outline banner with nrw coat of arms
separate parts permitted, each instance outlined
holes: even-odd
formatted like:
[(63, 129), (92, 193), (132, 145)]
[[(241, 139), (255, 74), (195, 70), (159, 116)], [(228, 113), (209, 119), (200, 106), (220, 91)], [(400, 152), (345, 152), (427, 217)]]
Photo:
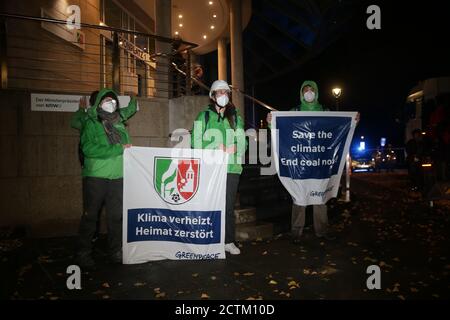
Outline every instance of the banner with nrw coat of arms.
[(147, 261), (167, 259), (179, 260), (212, 259), (224, 259), (225, 201), (227, 166), (227, 155), (221, 151), (210, 150), (156, 148), (133, 147), (125, 150), (124, 157), (123, 239), (123, 263), (128, 264), (143, 263)]

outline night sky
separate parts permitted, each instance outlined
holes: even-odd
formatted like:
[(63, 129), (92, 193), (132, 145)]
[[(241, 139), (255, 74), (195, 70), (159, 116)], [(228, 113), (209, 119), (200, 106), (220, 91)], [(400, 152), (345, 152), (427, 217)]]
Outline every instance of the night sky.
[(387, 137), (389, 142), (396, 146), (403, 146), (404, 132), (402, 112), (408, 92), (421, 80), (431, 77), (450, 76), (450, 6), (447, 1), (406, 2), (402, 1), (375, 1), (367, 4), (378, 4), (381, 9), (381, 30), (367, 30), (366, 20), (369, 15), (366, 12), (367, 5), (361, 1), (346, 31), (341, 34), (338, 40), (304, 65), (267, 82), (255, 86), (255, 97), (281, 110), (286, 110), (299, 103), (299, 89), (302, 82), (307, 79), (315, 80), (319, 83), (320, 102), (330, 109), (334, 109), (334, 99), (331, 94), (331, 88), (338, 84), (343, 90), (340, 105), (340, 110), (357, 110), (361, 112), (361, 121), (355, 136), (364, 134), (371, 143), (378, 143), (380, 137)]

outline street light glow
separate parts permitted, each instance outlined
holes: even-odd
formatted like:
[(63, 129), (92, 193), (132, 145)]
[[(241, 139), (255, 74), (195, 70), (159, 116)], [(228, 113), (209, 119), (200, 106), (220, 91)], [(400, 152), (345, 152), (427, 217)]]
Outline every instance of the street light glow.
[(336, 87), (332, 89), (332, 92), (335, 98), (339, 98), (342, 92), (342, 89), (338, 87)]

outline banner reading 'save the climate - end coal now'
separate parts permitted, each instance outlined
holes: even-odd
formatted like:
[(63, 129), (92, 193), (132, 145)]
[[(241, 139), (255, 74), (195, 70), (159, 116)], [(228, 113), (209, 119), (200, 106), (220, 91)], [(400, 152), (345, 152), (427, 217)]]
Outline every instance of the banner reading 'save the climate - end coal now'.
[(123, 263), (128, 264), (142, 263), (146, 261), (168, 259), (178, 260), (209, 259), (225, 259), (224, 245), (225, 199), (227, 168), (227, 155), (221, 151), (211, 150), (176, 149), (133, 147), (125, 150), (124, 156), (123, 251)]
[(340, 179), (353, 135), (356, 124), (355, 119), (357, 112), (306, 112), (290, 111), (288, 112), (273, 112), (271, 137), (276, 169), (282, 183), (291, 195), (295, 204), (303, 206), (310, 205), (324, 204), (330, 199), (336, 196), (339, 189)]

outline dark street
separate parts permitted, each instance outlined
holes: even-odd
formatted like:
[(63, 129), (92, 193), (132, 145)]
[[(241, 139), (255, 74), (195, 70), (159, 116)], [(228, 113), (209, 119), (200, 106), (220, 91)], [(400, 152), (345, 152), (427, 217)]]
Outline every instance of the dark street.
[[(428, 313), (425, 320), (450, 301), (450, 27), (450, 1), (409, 2), (354, 0), (20, 0), (0, 2), (0, 237), (0, 301), (12, 306), (14, 315), (23, 310), (46, 315), (54, 314), (65, 320), (68, 315), (86, 318), (94, 305), (100, 305), (102, 318), (115, 307), (126, 313), (123, 319), (142, 320), (134, 312), (144, 312), (143, 319), (235, 318), (284, 319), (306, 317), (309, 305), (315, 318), (328, 311), (334, 319), (342, 306), (346, 316), (388, 318), (391, 306), (405, 306), (400, 319), (419, 308)], [(225, 313), (217, 313), (218, 306), (228, 306)], [(363, 312), (353, 308), (358, 303)]]
[[(137, 265), (114, 266), (107, 263), (102, 254), (104, 244), (101, 238), (95, 258), (99, 262), (96, 270), (83, 273), (81, 281), (82, 290), (69, 291), (66, 287), (66, 267), (73, 263), (74, 238), (58, 238), (37, 240), (19, 239), (1, 240), (1, 282), (8, 285), (2, 288), (2, 299), (171, 299), (223, 299), (227, 300), (242, 299), (298, 299), (450, 299), (450, 265), (448, 251), (450, 244), (447, 234), (450, 227), (449, 200), (436, 201), (433, 208), (429, 208), (427, 202), (413, 194), (405, 192), (407, 181), (406, 172), (353, 174), (352, 179), (352, 200), (349, 204), (334, 202), (330, 208), (330, 222), (338, 238), (334, 241), (322, 241), (314, 236), (312, 229), (310, 215), (307, 216), (307, 228), (301, 245), (291, 244), (287, 232), (282, 233), (271, 239), (240, 243), (242, 254), (238, 256), (227, 255), (227, 260), (211, 261), (161, 261)], [(381, 266), (381, 290), (368, 290), (366, 286), (366, 268), (373, 264)]]

